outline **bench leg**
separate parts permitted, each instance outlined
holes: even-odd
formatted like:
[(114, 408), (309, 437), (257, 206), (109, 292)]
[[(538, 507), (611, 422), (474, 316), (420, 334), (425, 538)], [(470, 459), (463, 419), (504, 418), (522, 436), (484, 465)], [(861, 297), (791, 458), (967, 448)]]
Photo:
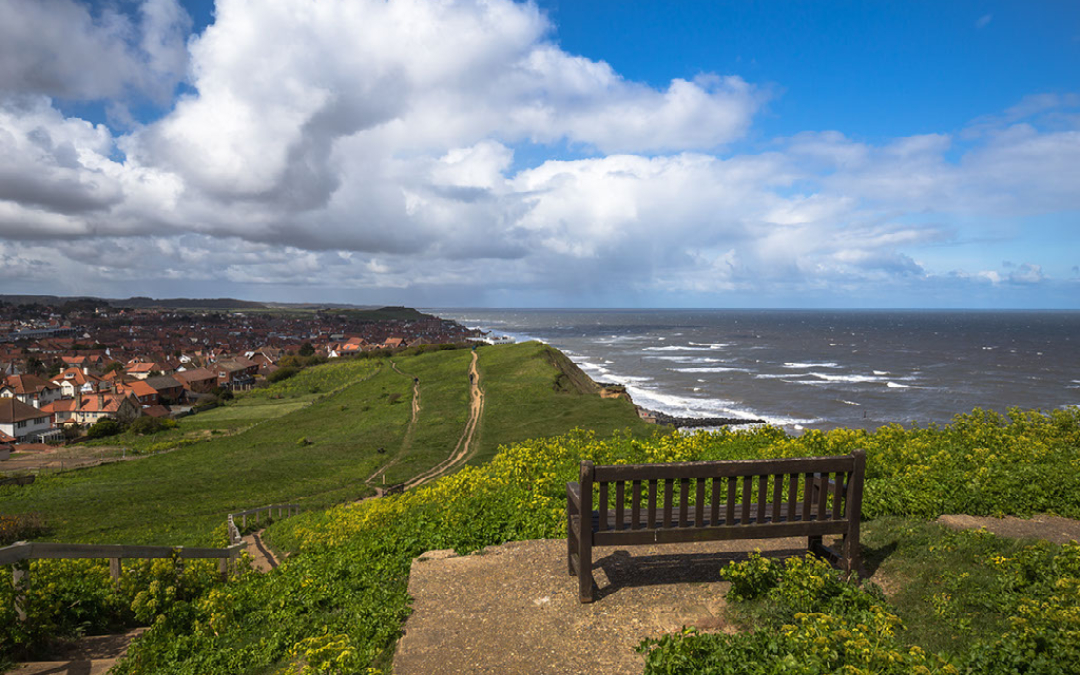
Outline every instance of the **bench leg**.
[(821, 555), (823, 546), (823, 536), (810, 536), (808, 540), (807, 548), (810, 553), (817, 555)]
[(578, 550), (579, 554), (577, 575), (579, 583), (579, 598), (581, 603), (591, 603), (593, 600), (593, 588), (594, 582), (592, 573), (591, 554), (592, 543), (591, 540), (591, 532), (584, 532), (585, 528), (584, 523), (581, 529), (583, 535), (578, 542)]
[(571, 576), (576, 575), (578, 570), (575, 564), (575, 556), (579, 553), (577, 544), (577, 540), (574, 533), (574, 515), (572, 512), (572, 507), (568, 505), (567, 512), (567, 551), (568, 573)]

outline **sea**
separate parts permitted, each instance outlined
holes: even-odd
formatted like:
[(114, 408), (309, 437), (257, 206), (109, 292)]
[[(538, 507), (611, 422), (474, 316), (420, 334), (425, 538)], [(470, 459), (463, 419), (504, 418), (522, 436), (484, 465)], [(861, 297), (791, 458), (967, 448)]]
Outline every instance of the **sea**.
[(637, 405), (678, 417), (758, 419), (798, 434), (808, 429), (856, 428), (871, 429), (893, 423), (909, 426), (949, 423), (955, 415), (979, 408), (1005, 412), (1010, 408), (1049, 410), (1080, 405), (1080, 311), (702, 310), (432, 309), (431, 313), (517, 341), (538, 340), (559, 348), (596, 381), (625, 385)]

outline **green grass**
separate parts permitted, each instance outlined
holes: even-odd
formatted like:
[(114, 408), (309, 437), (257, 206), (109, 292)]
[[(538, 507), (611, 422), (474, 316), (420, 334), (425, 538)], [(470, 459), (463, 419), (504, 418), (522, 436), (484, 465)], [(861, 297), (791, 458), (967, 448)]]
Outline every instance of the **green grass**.
[[(320, 509), (374, 493), (364, 481), (388, 462), (386, 484), (405, 481), (448, 458), (459, 441), (468, 416), (468, 369), (472, 351), (463, 349), (394, 356), (395, 372), (388, 358), (345, 360), (304, 370), (292, 378), (242, 396), (230, 404), (182, 419), (175, 430), (141, 437), (126, 433), (100, 442), (124, 447), (133, 452), (150, 452), (180, 446), (178, 450), (96, 468), (43, 476), (32, 486), (0, 489), (0, 513), (39, 513), (49, 525), (51, 541), (206, 545), (229, 512), (275, 503), (298, 503), (307, 509)], [(499, 445), (534, 437), (556, 436), (578, 426), (598, 429), (600, 433), (628, 427), (643, 435), (655, 428), (641, 423), (627, 401), (604, 400), (566, 385), (566, 374), (553, 366), (552, 350), (536, 343), (479, 350), (487, 406), (475, 442), (479, 443), (478, 462), (491, 457)], [(420, 378), (421, 408), (417, 426), (409, 433), (413, 377)]]
[(520, 344), (480, 348), (479, 368), (486, 397), (484, 418), (478, 433), (479, 449), (473, 463), (483, 463), (493, 457), (500, 446), (525, 439), (545, 437), (560, 434), (577, 427), (594, 430), (601, 438), (617, 430), (629, 430), (632, 435), (645, 437), (657, 432), (657, 427), (640, 421), (632, 403), (623, 399), (602, 399), (593, 391), (588, 391), (592, 382), (559, 351), (535, 341)]

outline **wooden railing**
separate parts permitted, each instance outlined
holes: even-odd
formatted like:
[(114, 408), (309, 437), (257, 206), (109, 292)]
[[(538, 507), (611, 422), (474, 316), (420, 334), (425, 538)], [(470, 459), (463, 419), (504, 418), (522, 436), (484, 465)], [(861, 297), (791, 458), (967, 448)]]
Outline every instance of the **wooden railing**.
[[(257, 525), (261, 523), (261, 514), (269, 511), (269, 517), (274, 518), (274, 510), (277, 510), (277, 517), (280, 518), (298, 514), (301, 506), (292, 504), (264, 506), (235, 513), (229, 514), (227, 519), (230, 542), (234, 545), (242, 541), (242, 532), (247, 526), (247, 516), (253, 515)], [(241, 518), (241, 526), (237, 526), (235, 520)]]
[(0, 548), (0, 565), (12, 565), (15, 591), (15, 609), (20, 621), (26, 620), (24, 586), (26, 582), (27, 561), (45, 559), (108, 559), (110, 563), (110, 574), (118, 586), (124, 559), (150, 559), (165, 558), (190, 559), (219, 559), (219, 572), (223, 580), (227, 579), (229, 565), (247, 545), (242, 539), (241, 529), (236, 526), (235, 519), (241, 518), (242, 528), (246, 528), (248, 515), (254, 515), (256, 524), (261, 522), (261, 514), (268, 512), (271, 518), (276, 510), (278, 518), (300, 513), (300, 506), (291, 504), (266, 506), (227, 515), (230, 544), (227, 548), (197, 548), (158, 546), (95, 544), (77, 544), (38, 542), (18, 542), (10, 546)]
[(11, 546), (0, 548), (0, 565), (13, 565), (13, 580), (16, 593), (15, 608), (20, 620), (25, 620), (23, 587), (27, 570), (24, 562), (37, 559), (109, 559), (111, 577), (118, 585), (124, 559), (172, 558), (185, 559), (220, 559), (219, 569), (223, 579), (227, 578), (229, 564), (247, 544), (242, 543), (234, 544), (226, 548), (198, 548), (127, 545), (45, 543), (17, 542)]

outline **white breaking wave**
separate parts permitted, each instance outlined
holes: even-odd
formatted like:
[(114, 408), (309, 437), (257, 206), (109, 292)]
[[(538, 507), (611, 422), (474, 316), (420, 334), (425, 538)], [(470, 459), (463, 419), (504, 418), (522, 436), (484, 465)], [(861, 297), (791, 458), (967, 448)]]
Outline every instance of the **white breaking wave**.
[(885, 376), (891, 374), (887, 371), (872, 370), (873, 374), (877, 376)]
[(842, 403), (849, 405), (856, 406), (861, 406), (861, 404), (851, 401), (840, 399), (839, 401)]
[(909, 388), (909, 385), (905, 385), (896, 383), (891, 381), (890, 381), (885, 384), (889, 388)]
[(783, 363), (784, 368), (800, 369), (819, 368), (817, 367), (826, 368), (836, 368), (840, 367), (838, 363), (832, 362), (817, 363), (813, 362), (804, 363), (796, 362)]
[(748, 372), (746, 369), (733, 367), (710, 367), (688, 368), (670, 368), (665, 369), (672, 372), (689, 373), (710, 373), (733, 372)]
[(627, 389), (636, 404), (645, 408), (679, 417), (696, 418), (723, 417), (738, 419), (760, 419), (771, 425), (780, 426), (792, 426), (802, 424), (812, 424), (822, 421), (818, 419), (802, 419), (791, 417), (766, 415), (739, 407), (732, 401), (720, 399), (686, 397), (663, 393), (654, 389), (628, 386)]
[(706, 346), (691, 346), (669, 345), (670, 346), (654, 347), (645, 347), (643, 351), (711, 351), (711, 348)]
[(773, 374), (761, 373), (754, 376), (757, 379), (779, 379), (787, 381), (787, 378), (809, 377), (810, 373), (791, 373)]
[(703, 364), (708, 363), (719, 363), (725, 360), (721, 359), (709, 357), (687, 356), (655, 355), (646, 355), (644, 358), (651, 360), (659, 360), (690, 364), (699, 363)]
[(878, 376), (854, 375), (835, 375), (813, 372), (809, 374), (827, 382), (856, 383), (879, 382), (883, 379)]
[(687, 344), (694, 346), (701, 347), (708, 347), (709, 349), (716, 350), (726, 348), (732, 345), (729, 343), (696, 343), (691, 341)]

